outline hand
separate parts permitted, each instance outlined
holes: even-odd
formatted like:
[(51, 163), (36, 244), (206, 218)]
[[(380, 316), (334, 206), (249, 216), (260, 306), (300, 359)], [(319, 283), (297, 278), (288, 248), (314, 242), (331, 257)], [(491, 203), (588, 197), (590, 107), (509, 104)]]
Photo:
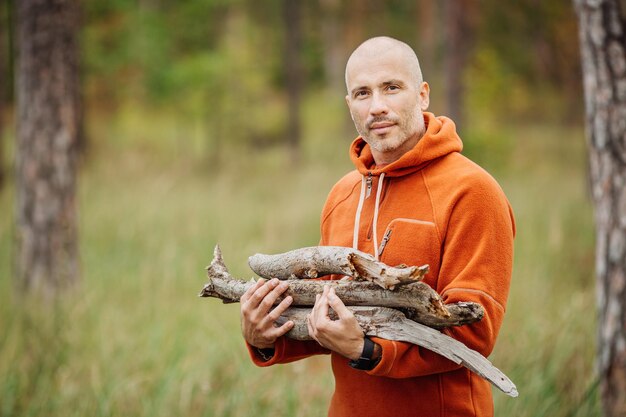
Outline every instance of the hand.
[(293, 300), (291, 296), (285, 297), (273, 310), (272, 307), (279, 297), (287, 290), (288, 286), (286, 282), (279, 283), (278, 279), (275, 278), (269, 281), (263, 279), (259, 279), (256, 284), (249, 288), (242, 296), (240, 300), (241, 308), (241, 324), (243, 337), (249, 344), (260, 349), (273, 348), (277, 338), (287, 333), (294, 325), (293, 321), (288, 321), (281, 326), (277, 327), (274, 322), (278, 319), (291, 304)]
[[(347, 358), (355, 360), (359, 358), (362, 352), (364, 344), (364, 333), (353, 314), (337, 296), (334, 289), (325, 284), (322, 295), (317, 295), (315, 304), (307, 320), (309, 335), (324, 347), (338, 353)], [(328, 314), (329, 307), (335, 311), (339, 320), (331, 320)]]

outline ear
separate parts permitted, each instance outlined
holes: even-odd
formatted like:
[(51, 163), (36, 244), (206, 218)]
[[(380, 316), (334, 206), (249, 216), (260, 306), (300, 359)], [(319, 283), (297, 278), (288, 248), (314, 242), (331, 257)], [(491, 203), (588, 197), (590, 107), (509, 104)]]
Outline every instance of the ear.
[(428, 109), (430, 101), (429, 97), (430, 89), (429, 84), (426, 82), (422, 82), (419, 88), (420, 103), (420, 107), (422, 111), (426, 111)]
[(345, 96), (346, 103), (348, 106), (349, 108), (350, 106), (350, 96), (348, 95)]

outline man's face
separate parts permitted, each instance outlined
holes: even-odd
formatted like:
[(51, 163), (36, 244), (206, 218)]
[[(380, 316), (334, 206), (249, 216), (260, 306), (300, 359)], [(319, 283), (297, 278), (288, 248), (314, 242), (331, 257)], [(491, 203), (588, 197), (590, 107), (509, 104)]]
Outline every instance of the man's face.
[(373, 59), (360, 57), (350, 62), (347, 75), (348, 94), (346, 98), (357, 131), (371, 147), (375, 155), (387, 156), (401, 152), (395, 159), (415, 145), (425, 130), (423, 112), (428, 106), (428, 84), (418, 82), (401, 54), (391, 51)]

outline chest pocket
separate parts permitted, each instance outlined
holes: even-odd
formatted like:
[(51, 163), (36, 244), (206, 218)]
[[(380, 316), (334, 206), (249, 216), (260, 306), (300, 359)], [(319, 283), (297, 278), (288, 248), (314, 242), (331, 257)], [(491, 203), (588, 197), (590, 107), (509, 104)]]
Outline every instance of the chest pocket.
[(429, 264), (429, 272), (423, 281), (432, 286), (436, 284), (436, 279), (439, 273), (440, 257), (440, 249), (441, 245), (435, 224), (433, 222), (404, 218), (396, 218), (390, 222), (384, 234), (379, 248), (379, 252), (381, 261), (389, 265), (394, 266), (401, 264), (405, 264), (409, 266), (420, 266), (425, 264)]

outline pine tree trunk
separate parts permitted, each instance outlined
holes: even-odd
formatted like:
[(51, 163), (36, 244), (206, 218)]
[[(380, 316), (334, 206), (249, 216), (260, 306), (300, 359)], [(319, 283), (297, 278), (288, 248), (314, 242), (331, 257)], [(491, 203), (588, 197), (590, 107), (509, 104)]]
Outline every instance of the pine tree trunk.
[(320, 4), (322, 11), (319, 23), (321, 31), (321, 35), (324, 47), (324, 67), (327, 80), (327, 84), (333, 92), (345, 90), (343, 62), (344, 56), (343, 45), (341, 41), (341, 4), (340, 0), (320, 0)]
[(76, 186), (76, 155), (79, 124), (77, 46), (78, 0), (18, 0), (16, 4), (18, 58), (16, 63), (17, 131), (16, 164), (16, 205), (17, 233), (16, 270), (19, 287), (23, 290), (50, 299), (79, 280), (75, 192)]
[(8, 28), (9, 28), (6, 8), (6, 4), (0, 3), (0, 191), (3, 189), (6, 181), (4, 148), (5, 114), (5, 105), (7, 97), (9, 77), (8, 64)]
[(445, 0), (444, 4), (445, 40), (444, 73), (445, 81), (447, 115), (454, 120), (458, 130), (463, 126), (464, 120), (464, 98), (465, 94), (464, 73), (469, 54), (468, 52), (472, 43), (470, 38), (471, 32), (469, 26), (468, 15), (471, 5), (467, 0)]
[(599, 318), (598, 345), (598, 366), (602, 403), (606, 416), (626, 416), (626, 62), (624, 24), (617, 0), (575, 0), (578, 17), (584, 82), (590, 175), (595, 212), (596, 234), (596, 269)]
[(431, 84), (431, 90), (433, 87), (432, 83), (435, 77), (437, 42), (437, 35), (439, 31), (437, 27), (437, 4), (431, 0), (420, 0), (416, 2), (415, 11), (415, 22), (419, 22), (416, 26), (416, 34), (418, 49), (418, 56), (424, 79)]

